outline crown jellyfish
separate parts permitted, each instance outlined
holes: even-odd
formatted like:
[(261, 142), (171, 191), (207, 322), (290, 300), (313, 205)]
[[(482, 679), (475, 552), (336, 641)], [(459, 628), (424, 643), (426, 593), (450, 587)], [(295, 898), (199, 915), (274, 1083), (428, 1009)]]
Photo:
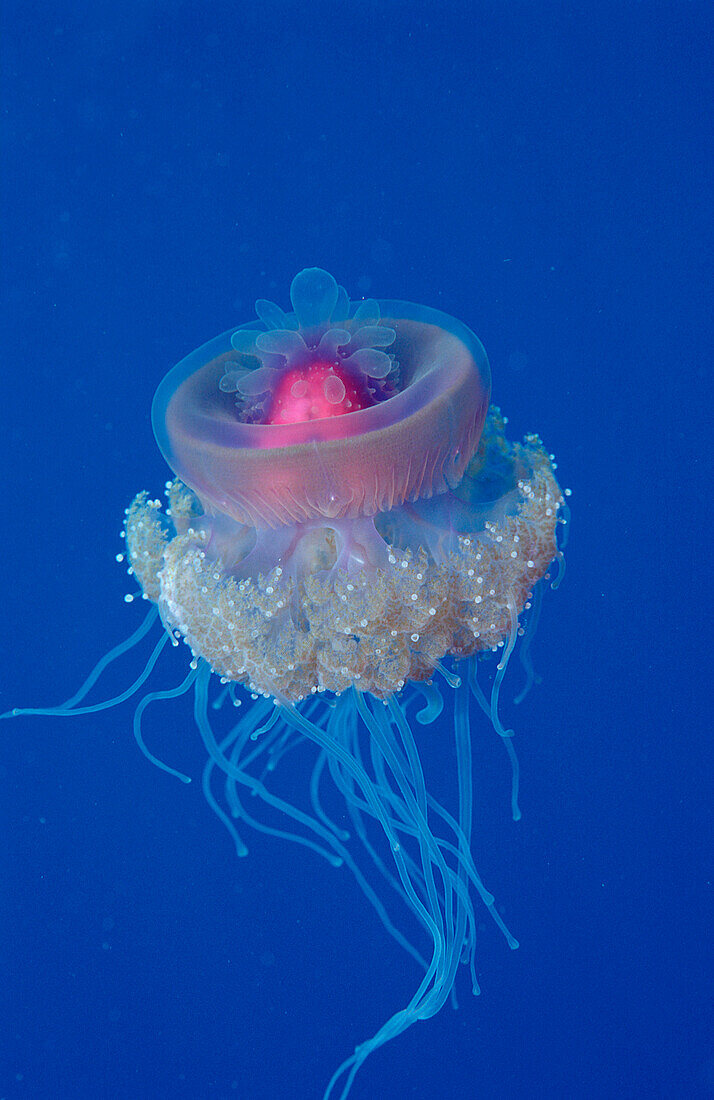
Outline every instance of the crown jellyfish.
[[(336, 867), (348, 867), (386, 930), (413, 959), (418, 975), (413, 997), (341, 1063), (326, 1086), (325, 1099), (347, 1096), (356, 1073), (371, 1051), (439, 1010), (453, 994), (458, 965), (465, 962), (476, 994), (476, 903), (484, 905), (512, 949), (518, 944), (504, 924), (472, 858), (471, 710), (483, 710), (509, 753), (512, 817), (518, 819), (518, 766), (511, 735), (498, 716), (501, 683), (520, 634), (527, 688), (534, 679), (528, 648), (549, 568), (557, 561), (560, 575), (568, 511), (549, 457), (537, 435), (510, 444), (499, 408), (490, 406), (490, 370), (483, 346), (465, 325), (437, 310), (400, 301), (351, 300), (327, 271), (311, 267), (292, 280), (290, 313), (266, 299), (256, 302), (257, 320), (223, 334), (182, 360), (159, 384), (151, 412), (157, 442), (175, 476), (166, 486), (167, 506), (141, 492), (125, 512), (126, 559), (152, 612), (130, 638), (103, 659), (77, 694), (59, 708), (11, 713), (83, 714), (119, 703), (141, 690), (167, 641), (184, 641), (193, 653), (186, 679), (176, 689), (143, 695), (133, 716), (136, 740), (152, 762), (186, 782), (190, 779), (153, 755), (143, 739), (142, 716), (150, 702), (193, 691), (195, 719), (208, 754), (202, 783), (207, 801), (231, 834), (239, 856), (248, 852), (239, 829), (246, 825), (305, 846)], [(453, 806), (442, 805), (429, 792), (418, 750), (419, 728), (436, 721), (447, 707), (458, 765)], [(146, 637), (157, 611), (165, 628), (141, 675), (120, 697), (93, 704), (85, 701), (104, 668)], [(310, 790), (293, 804), (278, 794), (270, 779), (289, 751), (314, 753)], [(329, 779), (343, 798), (351, 828), (338, 826), (325, 807)], [(390, 914), (397, 899), (413, 912), (416, 935), (403, 931)], [(284, 816), (280, 829), (259, 819), (260, 805)], [(386, 859), (376, 847), (375, 828), (387, 843)], [(237, 722), (233, 706), (247, 701)]]

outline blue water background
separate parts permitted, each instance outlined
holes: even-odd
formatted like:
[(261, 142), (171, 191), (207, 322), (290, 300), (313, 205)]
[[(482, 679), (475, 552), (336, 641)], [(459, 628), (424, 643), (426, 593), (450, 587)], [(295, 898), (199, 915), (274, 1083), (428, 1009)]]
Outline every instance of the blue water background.
[[(290, 279), (302, 266), (324, 265), (353, 293), (426, 302), (461, 318), (479, 334), (492, 360), (494, 399), (508, 415), (513, 435), (539, 431), (574, 497), (566, 582), (547, 598), (533, 654), (543, 681), (518, 708), (519, 669), (510, 670), (503, 715), (515, 727), (522, 768), (522, 822), (509, 820), (507, 759), (489, 725), (475, 721), (476, 861), (522, 947), (512, 953), (484, 916), (478, 957), (483, 996), (473, 1000), (464, 971), (458, 985), (460, 1008), (417, 1026), (370, 1058), (354, 1085), (354, 1099), (695, 1097), (712, 1095), (709, 937), (711, 706), (711, 205), (709, 152), (711, 5), (690, 3), (177, 3), (5, 3), (3, 13), (2, 565), (0, 707), (59, 702), (71, 693), (98, 657), (137, 625), (143, 607), (123, 603), (132, 584), (116, 561), (123, 509), (139, 488), (160, 496), (168, 474), (150, 433), (152, 391), (171, 364), (211, 336), (251, 317), (256, 296), (286, 301)], [(317, 1099), (336, 1064), (411, 996), (419, 975), (384, 931), (348, 873), (270, 837), (247, 835), (251, 855), (241, 862), (200, 793), (151, 768), (132, 741), (130, 705), (86, 719), (17, 721), (0, 726), (0, 1095), (10, 1100)], [(146, 714), (153, 750), (198, 779), (204, 756), (187, 700)], [(450, 731), (442, 724), (419, 734), (435, 788), (453, 778)], [(170, 687), (184, 675), (185, 651), (168, 655), (153, 683)], [(107, 679), (108, 692), (127, 683), (134, 663)], [(295, 798), (306, 776), (296, 763)]]

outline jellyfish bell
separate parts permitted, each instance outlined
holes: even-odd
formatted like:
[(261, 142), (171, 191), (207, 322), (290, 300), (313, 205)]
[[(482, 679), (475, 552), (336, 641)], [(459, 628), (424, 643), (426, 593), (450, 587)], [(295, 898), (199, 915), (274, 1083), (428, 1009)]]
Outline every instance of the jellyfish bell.
[(438, 311), (408, 303), (365, 301), (352, 306), (333, 278), (319, 269), (309, 269), (296, 276), (290, 289), (294, 312), (288, 315), (268, 303), (258, 302), (262, 328), (246, 327), (220, 336), (179, 363), (160, 384), (153, 405), (154, 430), (161, 449), (177, 476), (195, 491), (206, 514), (220, 514), (259, 530), (326, 520), (343, 521), (372, 517), (399, 505), (441, 493), (460, 482), (481, 433), (489, 402), (490, 375), (486, 354), (476, 337), (463, 325)]
[[(511, 736), (499, 717), (500, 686), (520, 635), (528, 686), (534, 679), (528, 653), (544, 583), (555, 560), (560, 567), (567, 509), (550, 458), (537, 435), (511, 444), (499, 409), (490, 406), (490, 370), (483, 346), (466, 326), (437, 310), (398, 301), (353, 301), (326, 271), (310, 267), (294, 277), (290, 312), (264, 299), (256, 303), (257, 319), (213, 339), (174, 367), (157, 388), (152, 415), (157, 442), (175, 476), (167, 485), (167, 506), (141, 492), (126, 511), (125, 534), (130, 571), (167, 629), (140, 676), (123, 695), (98, 704), (84, 703), (105, 666), (142, 641), (153, 618), (102, 660), (77, 694), (53, 710), (12, 712), (68, 715), (92, 712), (129, 698), (144, 685), (168, 637), (191, 648), (190, 670), (178, 688), (142, 696), (134, 715), (134, 734), (144, 753), (167, 772), (189, 780), (149, 751), (141, 722), (148, 704), (193, 690), (195, 719), (208, 755), (202, 782), (206, 798), (233, 838), (238, 854), (247, 853), (239, 822), (299, 844), (351, 871), (387, 931), (413, 959), (420, 974), (413, 997), (337, 1067), (324, 1096), (344, 1098), (367, 1055), (416, 1021), (434, 1015), (451, 995), (461, 961), (469, 967), (475, 993), (476, 899), (484, 905), (512, 948), (516, 946), (476, 868), (472, 852), (471, 708), (485, 712), (510, 758), (512, 816), (518, 819), (518, 767)], [(437, 721), (444, 710), (450, 716), (457, 761), (453, 807), (442, 805), (428, 792), (414, 727)], [(314, 753), (311, 785), (303, 806), (279, 795), (270, 780), (289, 748)], [(351, 821), (350, 833), (335, 824), (324, 806), (328, 774)], [(381, 880), (390, 899), (406, 906), (416, 923), (413, 937), (402, 931), (376, 888)], [(260, 821), (255, 804), (284, 815), (285, 829)], [(232, 707), (247, 693), (251, 702), (237, 722)], [(387, 842), (387, 860), (376, 851), (376, 832)], [(242, 800), (246, 791), (257, 797), (249, 812)]]

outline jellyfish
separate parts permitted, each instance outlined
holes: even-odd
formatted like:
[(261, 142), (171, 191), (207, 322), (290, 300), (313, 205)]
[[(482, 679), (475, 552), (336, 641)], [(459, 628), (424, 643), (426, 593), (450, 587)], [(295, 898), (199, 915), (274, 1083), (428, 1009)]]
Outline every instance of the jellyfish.
[[(472, 851), (472, 730), (480, 712), (501, 739), (509, 759), (512, 818), (520, 818), (518, 760), (499, 712), (500, 688), (519, 638), (527, 688), (535, 679), (528, 652), (544, 586), (560, 582), (568, 512), (551, 457), (536, 434), (514, 444), (505, 437), (506, 420), (490, 400), (490, 369), (484, 348), (467, 326), (437, 310), (400, 301), (351, 300), (328, 272), (311, 267), (297, 274), (290, 288), (291, 311), (263, 298), (256, 303), (257, 319), (216, 337), (182, 360), (158, 385), (151, 416), (157, 442), (174, 476), (166, 485), (166, 503), (141, 491), (124, 514), (125, 562), (151, 610), (132, 635), (103, 658), (77, 693), (60, 707), (10, 712), (69, 716), (97, 711), (140, 695), (133, 722), (135, 739), (150, 761), (185, 783), (191, 779), (152, 753), (144, 737), (142, 718), (150, 703), (192, 692), (195, 722), (208, 754), (202, 778), (205, 797), (244, 857), (246, 829), (255, 829), (303, 847), (352, 873), (385, 930), (413, 960), (415, 977), (413, 997), (343, 1059), (327, 1083), (323, 1100), (344, 1099), (368, 1054), (453, 1000), (457, 972), (464, 963), (475, 995), (477, 907), (484, 906), (512, 949), (517, 946), (477, 868)], [(454, 740), (456, 767), (449, 806), (430, 792), (419, 751), (421, 730), (438, 721)], [(146, 638), (158, 616), (164, 628), (141, 674), (120, 696), (93, 703), (91, 694), (105, 667)], [(190, 649), (186, 677), (175, 689), (140, 693), (167, 642)], [(271, 780), (298, 749), (312, 753), (310, 787), (288, 800)], [(345, 828), (327, 806), (327, 785), (343, 800)], [(412, 932), (405, 931), (394, 912), (406, 906), (415, 920)]]

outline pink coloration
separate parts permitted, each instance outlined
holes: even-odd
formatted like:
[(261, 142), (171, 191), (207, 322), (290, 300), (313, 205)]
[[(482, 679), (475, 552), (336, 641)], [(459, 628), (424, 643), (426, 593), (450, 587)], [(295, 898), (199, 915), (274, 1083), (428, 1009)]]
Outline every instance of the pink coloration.
[(297, 368), (286, 371), (281, 377), (273, 393), (269, 409), (263, 421), (267, 424), (291, 424), (337, 416), (367, 408), (374, 404), (364, 385), (358, 387), (349, 375), (331, 363), (318, 361), (303, 369)]

